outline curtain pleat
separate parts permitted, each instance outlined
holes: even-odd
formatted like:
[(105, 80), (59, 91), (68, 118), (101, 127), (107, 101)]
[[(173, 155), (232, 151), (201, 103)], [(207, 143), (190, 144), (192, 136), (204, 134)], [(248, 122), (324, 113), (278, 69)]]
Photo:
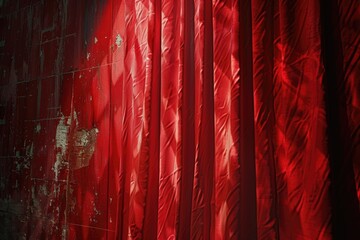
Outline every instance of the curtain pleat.
[(214, 135), (214, 110), (213, 61), (213, 48), (212, 13), (211, 0), (204, 1), (194, 1), (194, 45), (195, 49), (194, 53), (195, 67), (195, 94), (195, 106), (194, 110), (195, 122), (195, 151), (194, 174), (191, 227), (191, 239), (214, 239), (214, 203), (213, 199), (214, 185), (214, 168), (215, 164)]
[(180, 194), (182, 170), (182, 146), (183, 142), (182, 135), (183, 128), (181, 127), (183, 121), (181, 113), (182, 109), (183, 83), (183, 46), (184, 42), (183, 35), (183, 10), (183, 2), (174, 0), (172, 1), (162, 1), (161, 15), (161, 73), (160, 128), (159, 188), (158, 217), (158, 238), (168, 239), (178, 235), (177, 226), (179, 219)]
[(214, 180), (215, 190), (214, 194), (215, 210), (215, 239), (224, 239), (225, 235), (231, 238), (239, 238), (239, 206), (240, 194), (239, 131), (239, 80), (238, 68), (239, 62), (239, 53), (232, 54), (237, 47), (239, 41), (233, 41), (233, 35), (236, 35), (236, 23), (238, 20), (233, 15), (237, 16), (239, 9), (233, 6), (233, 0), (225, 1), (213, 1), (213, 41), (214, 87), (214, 101), (215, 155), (215, 171)]
[(257, 220), (259, 239), (277, 239), (279, 236), (279, 218), (276, 173), (275, 140), (275, 125), (274, 102), (273, 90), (274, 50), (273, 46), (274, 38), (274, 23), (276, 20), (274, 14), (275, 3), (272, 1), (260, 1), (253, 1), (252, 15), (253, 29), (253, 68), (254, 90), (254, 110), (255, 132), (256, 171), (257, 177), (256, 187), (257, 201)]
[(329, 164), (326, 143), (326, 120), (323, 89), (322, 84), (324, 68), (321, 59), (320, 5), (312, 1), (283, 1), (278, 4), (279, 18), (279, 29), (275, 36), (278, 40), (275, 46), (274, 89), (274, 108), (276, 125), (275, 129), (276, 139), (275, 153), (277, 156), (276, 177), (279, 206), (280, 236), (291, 239), (314, 238), (329, 239), (331, 234), (329, 194)]

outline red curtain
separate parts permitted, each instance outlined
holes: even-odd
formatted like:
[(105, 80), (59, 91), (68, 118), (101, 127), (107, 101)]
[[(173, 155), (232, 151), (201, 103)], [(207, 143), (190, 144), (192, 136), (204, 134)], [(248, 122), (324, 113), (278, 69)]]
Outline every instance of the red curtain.
[(124, 57), (118, 86), (113, 91), (113, 98), (122, 98), (112, 106), (115, 110), (112, 148), (112, 161), (119, 161), (118, 237), (140, 239), (257, 239), (330, 239), (334, 237), (345, 239), (359, 239), (360, 157), (360, 91), (359, 36), (360, 6), (358, 1), (319, 1), (305, 0), (285, 1), (239, 0), (202, 0), (188, 1), (166, 0), (124, 1), (123, 17), (124, 22), (122, 53)]
[(318, 239), (360, 239), (360, 0), (92, 0), (20, 1), (0, 1), (0, 62), (1, 75), (0, 168), (0, 229), (10, 232), (2, 238), (58, 239), (62, 238), (77, 239), (276, 239), (289, 240)]

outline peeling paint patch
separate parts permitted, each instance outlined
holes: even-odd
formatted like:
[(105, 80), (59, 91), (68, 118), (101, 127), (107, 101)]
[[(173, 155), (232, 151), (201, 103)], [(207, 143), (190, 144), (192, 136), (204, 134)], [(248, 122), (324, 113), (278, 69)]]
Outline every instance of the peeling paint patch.
[(57, 151), (56, 157), (56, 161), (53, 167), (53, 170), (55, 174), (55, 180), (58, 180), (58, 177), (60, 169), (62, 168), (68, 144), (68, 140), (69, 126), (65, 124), (65, 117), (63, 116), (60, 120), (58, 125), (56, 129), (56, 153)]
[[(75, 123), (75, 125), (77, 128), (79, 124), (78, 120), (77, 113), (75, 110), (73, 113), (73, 119)], [(68, 124), (72, 123), (71, 122), (71, 120), (70, 118), (68, 121)], [(70, 120), (70, 123), (69, 121)]]
[(15, 171), (19, 173), (23, 170), (26, 169), (30, 169), (30, 161), (27, 159), (19, 159), (21, 158), (18, 159), (14, 161), (15, 167)]
[(84, 129), (76, 131), (73, 137), (73, 144), (72, 149), (70, 154), (71, 164), (72, 169), (78, 169), (89, 166), (89, 163), (92, 156), (95, 150), (96, 141), (98, 130), (97, 128), (94, 128), (90, 130), (84, 130)]
[(117, 46), (118, 47), (120, 47), (123, 41), (123, 40), (120, 35), (121, 34), (117, 34), (116, 38), (115, 43)]
[(41, 129), (41, 125), (42, 124), (38, 123), (35, 128), (35, 133), (40, 133)]
[(40, 185), (39, 190), (40, 191), (42, 195), (47, 196), (48, 196), (49, 193), (47, 189), (47, 187), (44, 183), (44, 185)]
[(28, 158), (32, 158), (34, 153), (34, 145), (32, 142), (31, 144), (26, 146), (26, 155)]
[(62, 116), (57, 126), (56, 131), (56, 160), (54, 164), (52, 169), (55, 174), (55, 180), (58, 180), (60, 170), (67, 164), (70, 164), (71, 169), (75, 170), (89, 166), (90, 159), (91, 159), (94, 153), (96, 145), (96, 141), (98, 132), (99, 132), (97, 128), (87, 129), (78, 129), (78, 125), (79, 125), (76, 111), (74, 111), (72, 117), (66, 118)]
[(32, 186), (31, 191), (31, 196), (32, 204), (33, 208), (31, 209), (33, 214), (35, 212), (39, 214), (38, 212), (40, 211), (40, 202), (37, 198), (35, 192), (35, 188), (36, 187)]
[(93, 211), (92, 215), (90, 217), (90, 221), (94, 223), (97, 223), (97, 217), (101, 215), (102, 214), (101, 211), (98, 210), (96, 206), (95, 201), (92, 201)]

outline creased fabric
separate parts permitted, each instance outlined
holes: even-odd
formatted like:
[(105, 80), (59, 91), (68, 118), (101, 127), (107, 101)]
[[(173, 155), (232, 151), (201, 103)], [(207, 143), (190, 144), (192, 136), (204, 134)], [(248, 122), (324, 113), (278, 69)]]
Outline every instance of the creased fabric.
[[(94, 106), (77, 106), (78, 113), (90, 107), (97, 118), (101, 113), (100, 108), (107, 109), (106, 120), (110, 126), (105, 132), (105, 123), (99, 123), (100, 137), (106, 140), (95, 149), (96, 165), (101, 167), (101, 155), (109, 160), (107, 193), (109, 197), (106, 228), (111, 232), (105, 236), (110, 239), (338, 239), (345, 235), (349, 239), (358, 239), (360, 228), (360, 146), (359, 142), (360, 106), (359, 64), (360, 54), (360, 2), (353, 0), (339, 1), (285, 0), (273, 1), (251, 0), (122, 0), (112, 4), (118, 11), (113, 13), (113, 38), (109, 47), (111, 84), (92, 81), (91, 89), (94, 100)], [(99, 91), (108, 91), (108, 98), (101, 99)]]
[(276, 125), (275, 130), (276, 137), (275, 144), (275, 153), (277, 157), (277, 162), (275, 167), (277, 175), (276, 180), (279, 205), (279, 234), (285, 238), (298, 239), (315, 238), (327, 239), (331, 237), (330, 216), (329, 185), (329, 163), (327, 155), (326, 138), (326, 118), (324, 104), (324, 95), (322, 87), (323, 74), (324, 70), (321, 59), (320, 4), (309, 1), (289, 1), (287, 2), (279, 2), (277, 6), (279, 27), (275, 32), (274, 38), (276, 39), (275, 47), (274, 86), (274, 109)]

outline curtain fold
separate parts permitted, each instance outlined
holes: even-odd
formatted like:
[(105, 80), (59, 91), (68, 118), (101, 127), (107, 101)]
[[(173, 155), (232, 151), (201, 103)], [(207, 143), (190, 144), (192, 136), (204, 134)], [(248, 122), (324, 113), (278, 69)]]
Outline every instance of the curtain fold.
[(359, 151), (359, 65), (359, 29), (360, 9), (358, 1), (321, 1), (199, 0), (187, 1), (165, 0), (127, 0), (121, 2), (123, 11), (117, 21), (125, 20), (120, 26), (123, 58), (119, 58), (119, 87), (112, 89), (112, 116), (121, 118), (113, 122), (111, 162), (118, 167), (116, 236), (123, 239), (329, 239), (345, 236), (355, 240), (359, 235)]

